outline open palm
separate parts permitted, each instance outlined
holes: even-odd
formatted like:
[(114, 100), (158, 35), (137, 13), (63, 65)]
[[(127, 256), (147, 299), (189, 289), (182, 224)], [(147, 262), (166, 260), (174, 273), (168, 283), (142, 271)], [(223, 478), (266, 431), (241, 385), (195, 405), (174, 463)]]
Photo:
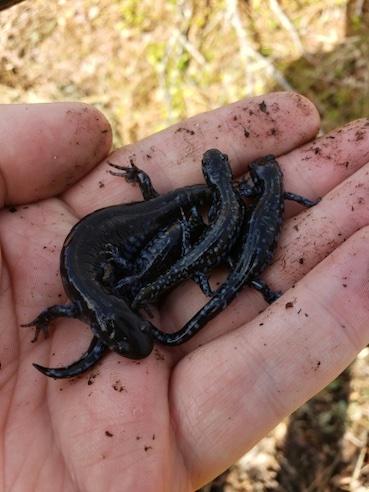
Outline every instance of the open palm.
[[(264, 275), (271, 287), (286, 293), (269, 308), (258, 293), (246, 288), (229, 307), (188, 343), (175, 349), (157, 346), (148, 358), (133, 362), (110, 352), (95, 368), (77, 379), (57, 381), (45, 377), (33, 368), (32, 361), (48, 366), (64, 365), (78, 358), (87, 347), (92, 333), (77, 321), (59, 320), (48, 337), (31, 344), (32, 329), (19, 327), (49, 305), (66, 302), (58, 268), (59, 254), (65, 235), (80, 217), (100, 207), (140, 199), (138, 188), (108, 174), (105, 159), (111, 144), (111, 131), (104, 117), (91, 107), (75, 104), (0, 106), (0, 194), (4, 204), (13, 205), (0, 213), (1, 269), (0, 296), (1, 330), (0, 365), (1, 471), (4, 491), (171, 491), (191, 491), (205, 483), (238, 458), (278, 422), (339, 374), (369, 340), (369, 255), (367, 250), (369, 214), (369, 122), (362, 119), (313, 142), (320, 120), (312, 104), (296, 94), (278, 93), (242, 101), (188, 120), (144, 140), (114, 152), (108, 159), (124, 166), (132, 160), (149, 174), (159, 192), (202, 181), (200, 161), (202, 153), (213, 146), (228, 154), (236, 177), (245, 173), (251, 160), (271, 152), (277, 155), (284, 173), (286, 190), (323, 200), (309, 211), (290, 205), (275, 261)], [(180, 327), (206, 300), (196, 285), (188, 282), (169, 295), (156, 322), (169, 331)]]

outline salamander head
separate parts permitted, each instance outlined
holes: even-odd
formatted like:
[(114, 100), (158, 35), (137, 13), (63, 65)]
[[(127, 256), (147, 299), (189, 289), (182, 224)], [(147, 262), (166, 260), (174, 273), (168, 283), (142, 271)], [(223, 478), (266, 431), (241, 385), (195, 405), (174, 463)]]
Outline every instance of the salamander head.
[(208, 185), (219, 185), (219, 183), (226, 181), (231, 181), (233, 177), (231, 168), (229, 164), (228, 156), (216, 149), (208, 149), (204, 154), (202, 160), (202, 168), (205, 179)]
[(139, 316), (133, 311), (128, 306), (122, 299), (114, 298), (115, 299), (102, 309), (96, 317), (97, 325), (95, 329), (97, 334), (110, 349), (128, 358), (135, 359), (140, 359), (149, 355), (153, 348), (153, 339), (150, 333), (150, 323)]

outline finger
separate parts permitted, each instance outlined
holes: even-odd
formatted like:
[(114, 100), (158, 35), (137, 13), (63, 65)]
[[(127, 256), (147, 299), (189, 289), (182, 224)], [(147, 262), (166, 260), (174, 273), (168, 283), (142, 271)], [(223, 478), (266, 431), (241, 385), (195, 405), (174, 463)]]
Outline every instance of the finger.
[(171, 399), (173, 406), (172, 417), (187, 465), (194, 478), (194, 486), (200, 485), (235, 461), (283, 418), (319, 391), (340, 373), (369, 341), (369, 284), (368, 280), (369, 262), (368, 250), (369, 228), (359, 231), (322, 262), (283, 297), (293, 299), (293, 309), (285, 309), (285, 300), (280, 300), (247, 325), (198, 349), (179, 363), (172, 378)]
[(10, 384), (18, 367), (19, 359), (18, 334), (16, 330), (8, 328), (14, 326), (16, 322), (16, 317), (13, 311), (9, 308), (13, 301), (11, 289), (11, 282), (8, 274), (3, 266), (1, 266), (0, 285), (0, 293), (1, 291), (0, 302), (1, 324), (2, 325), (0, 351), (0, 389), (1, 395), (0, 416), (0, 421), (4, 423), (10, 404), (14, 397), (14, 386)]
[[(248, 163), (257, 157), (270, 153), (280, 155), (310, 140), (316, 135), (319, 125), (319, 116), (314, 106), (303, 97), (293, 93), (272, 93), (267, 95), (243, 100), (216, 110), (198, 115), (134, 144), (124, 147), (110, 156), (108, 160), (118, 164), (129, 165), (130, 161), (147, 172), (160, 192), (164, 192), (177, 187), (203, 181), (201, 169), (201, 156), (210, 147), (217, 147), (228, 155), (234, 171), (236, 175), (246, 171)], [(100, 207), (124, 201), (131, 201), (141, 197), (136, 187), (128, 186), (119, 179), (107, 174), (107, 165), (103, 164), (87, 177), (64, 195), (65, 200), (81, 215)]]
[(0, 105), (0, 131), (1, 137), (0, 156), (0, 204), (17, 204), (33, 201), (58, 194), (74, 183), (105, 157), (111, 146), (111, 129), (105, 117), (93, 107), (77, 103), (54, 103), (52, 104), (38, 104)]
[[(70, 381), (54, 381), (38, 375), (34, 376), (38, 385), (48, 385), (48, 405), (52, 427), (67, 465), (79, 482), (84, 484), (83, 490), (106, 490), (107, 476), (110, 484), (107, 490), (128, 491), (140, 490), (145, 491), (152, 490), (152, 483), (170, 483), (165, 471), (159, 464), (161, 456), (168, 455), (166, 470), (171, 470), (175, 466), (176, 456), (171, 427), (168, 423), (167, 391), (168, 383), (168, 373), (165, 368), (165, 361), (153, 356), (141, 361), (134, 361), (123, 358), (114, 353), (104, 358), (101, 364), (81, 377)], [(137, 489), (137, 477), (141, 473), (140, 487)], [(127, 475), (127, 469), (132, 470)]]
[(284, 173), (284, 184), (286, 190), (316, 198), (323, 196), (369, 161), (369, 118), (361, 118), (333, 131), (328, 134), (292, 151), (278, 159)]
[[(366, 187), (368, 167), (364, 166), (369, 156), (368, 120), (358, 120), (321, 138), (279, 158), (279, 162), (284, 171), (287, 190), (302, 194), (310, 198), (327, 195), (319, 204), (288, 221), (283, 228), (273, 265), (267, 271), (263, 277), (273, 289), (285, 291), (359, 228), (369, 224), (369, 214), (366, 210)], [(228, 308), (219, 315), (184, 347), (186, 352), (250, 320), (267, 305), (260, 294), (245, 288)], [(170, 331), (178, 329), (186, 323), (208, 300), (191, 282), (173, 291), (163, 306), (162, 327), (170, 327)], [(316, 148), (324, 149), (324, 153), (315, 151)], [(214, 275), (214, 280), (220, 282), (220, 278)], [(291, 215), (291, 211), (287, 210), (286, 216)], [(183, 303), (184, 295), (188, 302)]]

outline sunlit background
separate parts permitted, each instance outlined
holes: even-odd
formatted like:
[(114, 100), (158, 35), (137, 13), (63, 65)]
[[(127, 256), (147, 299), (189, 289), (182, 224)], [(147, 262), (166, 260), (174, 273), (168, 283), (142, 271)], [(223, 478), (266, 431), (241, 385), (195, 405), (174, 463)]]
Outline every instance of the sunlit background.
[[(119, 146), (142, 138), (188, 116), (232, 102), (240, 98), (275, 90), (295, 90), (309, 97), (317, 106), (321, 114), (324, 133), (357, 117), (369, 115), (369, 0), (267, 0), (263, 1), (209, 0), (188, 1), (162, 0), (109, 0), (27, 0), (13, 8), (0, 12), (0, 102), (5, 103), (71, 100), (87, 102), (100, 108), (109, 118), (114, 130), (114, 145)], [(277, 428), (254, 449), (216, 481), (203, 489), (210, 492), (259, 491), (304, 492), (349, 491), (360, 492), (369, 490), (368, 432), (369, 428), (369, 350), (365, 349), (349, 370)]]

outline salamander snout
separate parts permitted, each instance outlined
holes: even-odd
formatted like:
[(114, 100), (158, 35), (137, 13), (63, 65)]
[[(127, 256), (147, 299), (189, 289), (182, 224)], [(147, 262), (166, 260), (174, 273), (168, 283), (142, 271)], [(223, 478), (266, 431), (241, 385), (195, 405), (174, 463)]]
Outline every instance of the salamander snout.
[(217, 149), (209, 149), (203, 154), (202, 163), (202, 168), (204, 176), (208, 185), (213, 184), (217, 184), (224, 180), (231, 181), (233, 176), (232, 175), (232, 171), (229, 163), (228, 156)]
[(108, 345), (110, 349), (125, 357), (133, 359), (139, 359), (147, 357), (151, 352), (153, 348), (153, 339), (150, 332), (150, 323), (131, 312), (125, 315), (117, 313), (110, 313), (109, 317), (105, 317), (99, 320), (100, 330), (100, 335), (104, 342)]
[(151, 353), (153, 349), (154, 341), (149, 329), (150, 324), (144, 321), (132, 331), (131, 329), (128, 338), (129, 350), (128, 354), (125, 354), (126, 357), (134, 359), (139, 359), (147, 357)]

